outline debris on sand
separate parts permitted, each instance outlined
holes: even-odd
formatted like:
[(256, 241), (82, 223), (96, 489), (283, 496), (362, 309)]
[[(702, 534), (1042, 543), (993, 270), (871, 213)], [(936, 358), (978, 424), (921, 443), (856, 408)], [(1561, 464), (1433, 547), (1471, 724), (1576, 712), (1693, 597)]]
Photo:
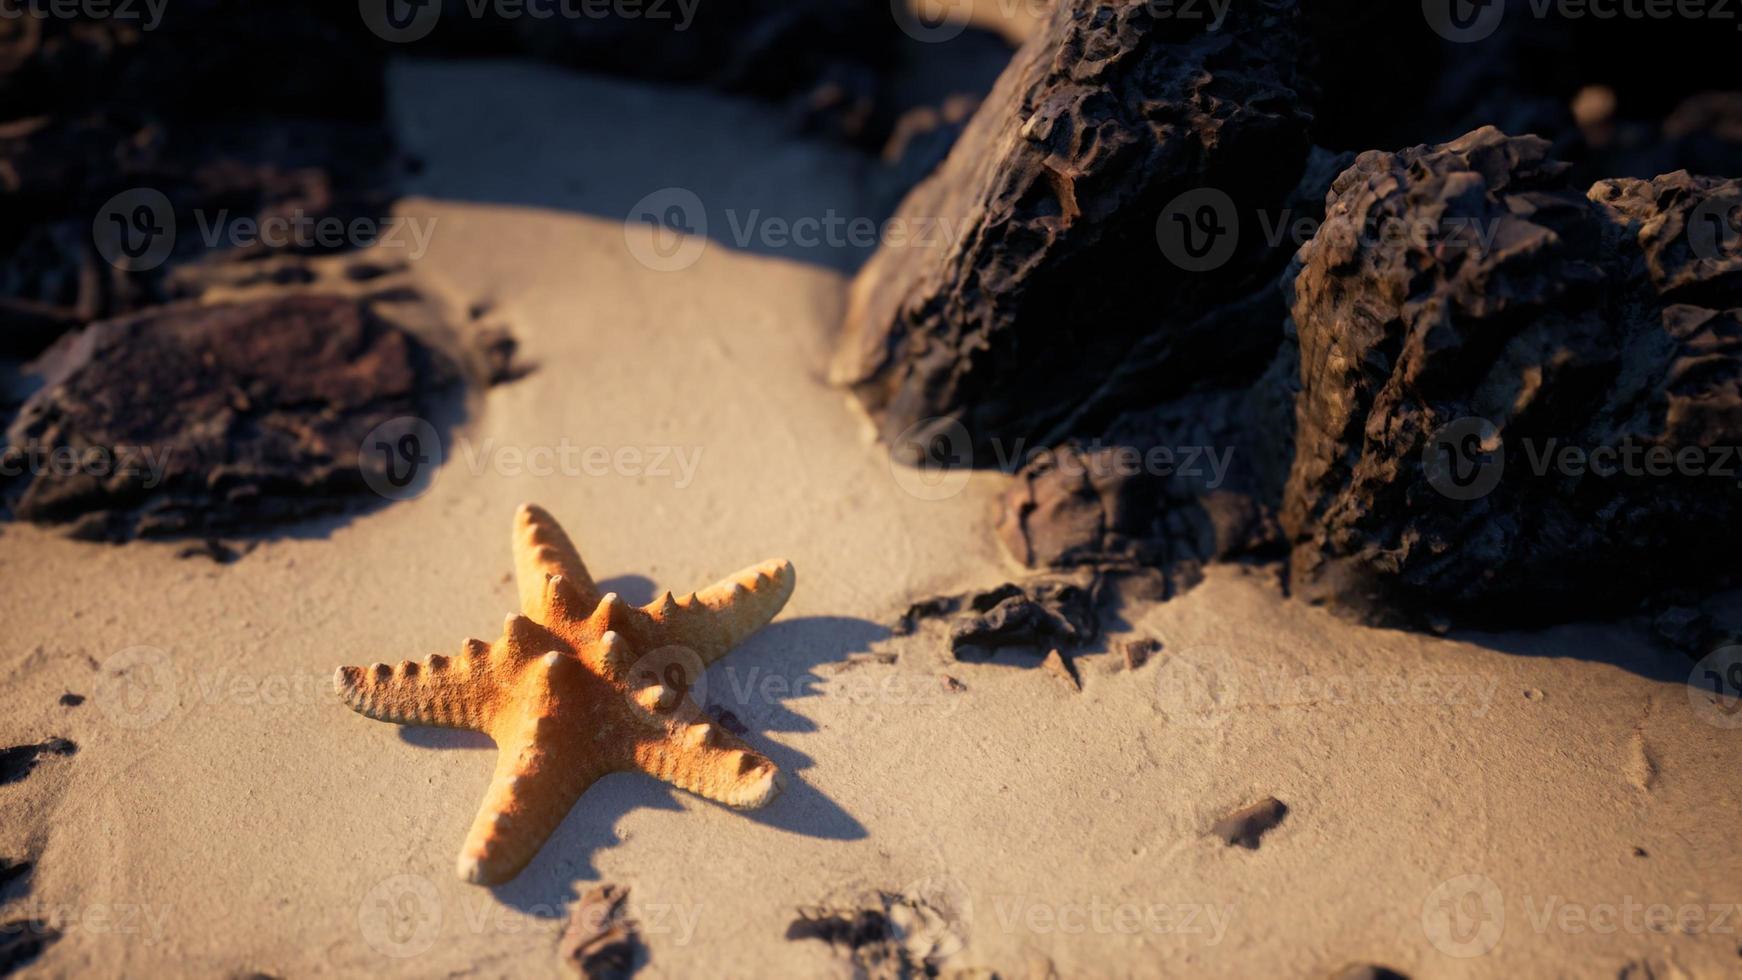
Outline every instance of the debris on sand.
[(1252, 850), (1258, 849), (1261, 837), (1280, 823), (1289, 810), (1288, 806), (1272, 796), (1259, 802), (1231, 813), (1219, 820), (1211, 829), (1211, 833), (1229, 846), (1237, 846)]
[(633, 973), (640, 943), (635, 921), (627, 916), (628, 887), (606, 883), (591, 888), (579, 899), (571, 911), (568, 923), (559, 942), (559, 955), (564, 964), (584, 980), (617, 980), (628, 977)]

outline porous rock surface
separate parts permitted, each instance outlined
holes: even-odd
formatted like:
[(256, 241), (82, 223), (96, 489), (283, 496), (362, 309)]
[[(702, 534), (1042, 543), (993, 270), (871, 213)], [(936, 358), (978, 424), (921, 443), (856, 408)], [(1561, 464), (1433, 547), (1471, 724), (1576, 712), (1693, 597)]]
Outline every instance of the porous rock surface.
[[(459, 379), (453, 363), (351, 297), (290, 294), (269, 299), (213, 305), (178, 304), (91, 326), (61, 339), (33, 366), (41, 384), (6, 431), (4, 496), (14, 517), (41, 523), (68, 523), (75, 536), (110, 539), (252, 530), (372, 499), (359, 450), (371, 429), (399, 416), (428, 417), (439, 391)], [(57, 449), (77, 453), (77, 467), (55, 462)]]
[(1139, 0), (1112, 3), (1064, 0), (1044, 28), (1023, 45), (938, 171), (908, 194), (894, 220), (932, 233), (885, 244), (856, 278), (830, 378), (854, 389), (890, 442), (921, 420), (947, 416), (963, 424), (977, 448), (1024, 439), (1046, 446), (1063, 431), (1104, 423), (1125, 406), (1152, 403), (1216, 379), (1260, 373), (1279, 340), (1277, 319), (1248, 315), (1242, 301), (1273, 280), (1288, 255), (1258, 234), (1241, 234), (1235, 252), (1213, 270), (1188, 271), (1168, 262), (1157, 245), (1157, 219), (1185, 191), (1210, 186), (1228, 195), (1249, 229), (1259, 208), (1275, 212), (1297, 183), (1309, 150), (1311, 90), (1298, 69), (1304, 41), (1293, 0), (1236, 4), (1215, 31), (1207, 20), (1170, 16)]
[(1603, 180), (1584, 193), (1538, 137), (1504, 135), (1490, 126), (1443, 145), (1362, 154), (1332, 188), (1325, 227), (1300, 253), (1287, 280), (1300, 359), (1296, 447), (1281, 518), (1291, 546), (1290, 581), (1296, 594), (1378, 622), (1445, 616), (1465, 622), (1544, 620), (1575, 612), (1611, 614), (1665, 586), (1696, 581), (1709, 588), (1731, 574), (1742, 529), (1736, 473), (1721, 475), (1723, 447), (1742, 444), (1742, 183), (1671, 173), (1651, 180)]

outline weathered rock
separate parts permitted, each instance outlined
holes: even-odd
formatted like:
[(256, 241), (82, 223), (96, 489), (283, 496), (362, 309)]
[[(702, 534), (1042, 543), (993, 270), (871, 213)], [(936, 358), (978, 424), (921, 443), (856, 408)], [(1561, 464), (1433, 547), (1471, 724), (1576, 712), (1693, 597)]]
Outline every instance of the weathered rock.
[(949, 621), (949, 642), (952, 652), (960, 653), (969, 648), (987, 650), (1012, 646), (1033, 648), (1038, 653), (1057, 646), (1076, 647), (1096, 637), (1099, 627), (1092, 590), (1075, 582), (1061, 579), (1039, 579), (1023, 584), (1007, 583), (990, 590), (964, 594), (931, 597), (914, 602), (893, 629), (897, 635), (912, 635), (922, 620), (935, 618)]
[(642, 952), (637, 926), (627, 911), (628, 888), (607, 883), (592, 887), (576, 902), (559, 943), (559, 960), (571, 972), (587, 980), (624, 980), (633, 975), (637, 957)]
[(1296, 451), (1281, 517), (1290, 542), (1293, 593), (1378, 622), (1408, 620), (1432, 609), (1463, 621), (1545, 620), (1576, 612), (1612, 614), (1625, 603), (1681, 581), (1711, 586), (1732, 574), (1734, 549), (1742, 540), (1736, 477), (1715, 475), (1727, 448), (1742, 444), (1742, 234), (1736, 226), (1742, 183), (1686, 175), (1601, 182), (1586, 195), (1569, 184), (1567, 166), (1548, 158), (1546, 141), (1483, 129), (1444, 145), (1364, 155), (1335, 183), (1325, 226), (1301, 252), (1288, 280), (1300, 356)]
[(1251, 850), (1259, 849), (1262, 836), (1278, 825), (1289, 812), (1290, 807), (1273, 797), (1268, 798), (1230, 813), (1218, 820), (1211, 829), (1211, 833), (1229, 846), (1237, 846)]
[(35, 366), (43, 386), (26, 401), (6, 435), (7, 495), (14, 517), (44, 523), (71, 523), (75, 535), (112, 539), (143, 535), (205, 535), (215, 531), (254, 530), (369, 499), (364, 469), (376, 461), (360, 453), (366, 433), (399, 416), (429, 417), (440, 390), (458, 379), (453, 363), (349, 297), (296, 294), (274, 299), (206, 306), (181, 304), (94, 325), (57, 343)]
[(1090, 432), (1124, 407), (1152, 404), (1221, 378), (1249, 378), (1261, 372), (1278, 344), (1273, 309), (1243, 303), (1284, 264), (1290, 247), (1257, 234), (1209, 235), (1211, 261), (1190, 271), (1169, 261), (1157, 246), (1158, 217), (1185, 191), (1208, 187), (1226, 194), (1243, 227), (1258, 229), (1257, 211), (1279, 211), (1307, 159), (1311, 96), (1296, 67), (1303, 53), (1295, 3), (1283, 0), (1234, 5), (1215, 31), (1209, 21), (1169, 15), (1139, 0), (1111, 3), (1059, 2), (1047, 26), (1019, 50), (943, 165), (904, 200), (895, 220), (939, 233), (881, 247), (853, 283), (844, 332), (831, 369), (832, 381), (853, 387), (890, 441), (918, 421), (948, 415), (963, 424), (977, 449), (1017, 440), (1051, 445), (1067, 430)]

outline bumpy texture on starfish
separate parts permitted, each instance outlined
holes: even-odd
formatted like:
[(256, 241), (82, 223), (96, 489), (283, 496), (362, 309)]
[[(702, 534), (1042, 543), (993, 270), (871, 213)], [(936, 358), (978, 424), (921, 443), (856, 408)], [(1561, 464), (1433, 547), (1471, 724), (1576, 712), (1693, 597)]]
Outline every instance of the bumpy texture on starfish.
[(394, 723), (462, 728), (487, 733), (500, 747), (496, 772), (458, 860), (458, 874), (467, 881), (488, 885), (509, 881), (528, 863), (586, 788), (609, 772), (639, 770), (712, 800), (742, 808), (761, 807), (778, 794), (782, 781), (777, 767), (741, 739), (708, 720), (688, 692), (704, 669), (777, 614), (793, 591), (796, 574), (788, 561), (770, 560), (681, 599), (666, 593), (645, 607), (632, 607), (611, 593), (601, 597), (573, 545), (547, 511), (527, 503), (516, 513), (513, 545), (521, 613), (508, 616), (503, 635), (493, 644), (468, 639), (457, 656), (337, 669), (334, 688), (351, 708), (369, 717)]

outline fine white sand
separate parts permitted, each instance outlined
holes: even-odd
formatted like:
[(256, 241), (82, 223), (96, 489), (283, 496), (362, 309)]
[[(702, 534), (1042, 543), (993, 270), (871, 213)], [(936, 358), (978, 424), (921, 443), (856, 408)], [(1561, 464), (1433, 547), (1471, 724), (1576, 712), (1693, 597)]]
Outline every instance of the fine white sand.
[[(37, 864), (0, 919), (48, 918), (63, 931), (27, 976), (562, 975), (555, 949), (566, 904), (597, 880), (628, 885), (655, 977), (848, 975), (851, 966), (820, 941), (785, 938), (798, 907), (885, 891), (921, 896), (948, 913), (930, 935), (946, 970), (980, 967), (1015, 976), (1316, 976), (1357, 961), (1384, 964), (1417, 977), (1612, 976), (1638, 961), (1662, 976), (1731, 977), (1742, 971), (1742, 791), (1735, 776), (1742, 730), (1721, 728), (1685, 682), (1690, 665), (1611, 625), (1575, 625), (1530, 635), (1431, 637), (1356, 628), (1282, 597), (1272, 571), (1221, 568), (1185, 597), (1123, 615), (1166, 649), (1139, 671), (1110, 670), (1114, 654), (1081, 657), (1082, 693), (1019, 661), (954, 664), (935, 629), (896, 639), (886, 629), (912, 596), (995, 584), (1015, 575), (988, 532), (1000, 475), (979, 473), (954, 497), (926, 500), (887, 461), (844, 396), (821, 382), (852, 250), (733, 244), (730, 216), (862, 216), (865, 179), (858, 157), (792, 137), (778, 111), (698, 92), (624, 84), (520, 66), (413, 64), (396, 70), (394, 92), (404, 141), (427, 167), (402, 213), (438, 221), (414, 280), (459, 307), (486, 302), (515, 329), (533, 373), (473, 398), (438, 479), (424, 496), (265, 542), (233, 566), (176, 557), (178, 544), (91, 545), (23, 525), (0, 530), (1, 746), (65, 735), (80, 747), (0, 790), (0, 856)], [(797, 594), (779, 620), (710, 671), (706, 698), (734, 712), (791, 780), (765, 811), (733, 812), (640, 776), (614, 775), (590, 789), (524, 875), (495, 892), (461, 883), (452, 865), (494, 764), (487, 740), (373, 722), (347, 710), (329, 689), (334, 666), (455, 651), (464, 636), (493, 638), (513, 604), (508, 523), (521, 500), (540, 501), (566, 524), (595, 575), (633, 600), (695, 588), (764, 557), (788, 556), (798, 568)], [(631, 256), (622, 220), (646, 193), (689, 187), (707, 207), (713, 240), (690, 268), (656, 272)], [(1270, 795), (1290, 809), (1254, 852), (1207, 836), (1219, 816)], [(841, 664), (865, 652), (897, 653), (895, 663)]]

